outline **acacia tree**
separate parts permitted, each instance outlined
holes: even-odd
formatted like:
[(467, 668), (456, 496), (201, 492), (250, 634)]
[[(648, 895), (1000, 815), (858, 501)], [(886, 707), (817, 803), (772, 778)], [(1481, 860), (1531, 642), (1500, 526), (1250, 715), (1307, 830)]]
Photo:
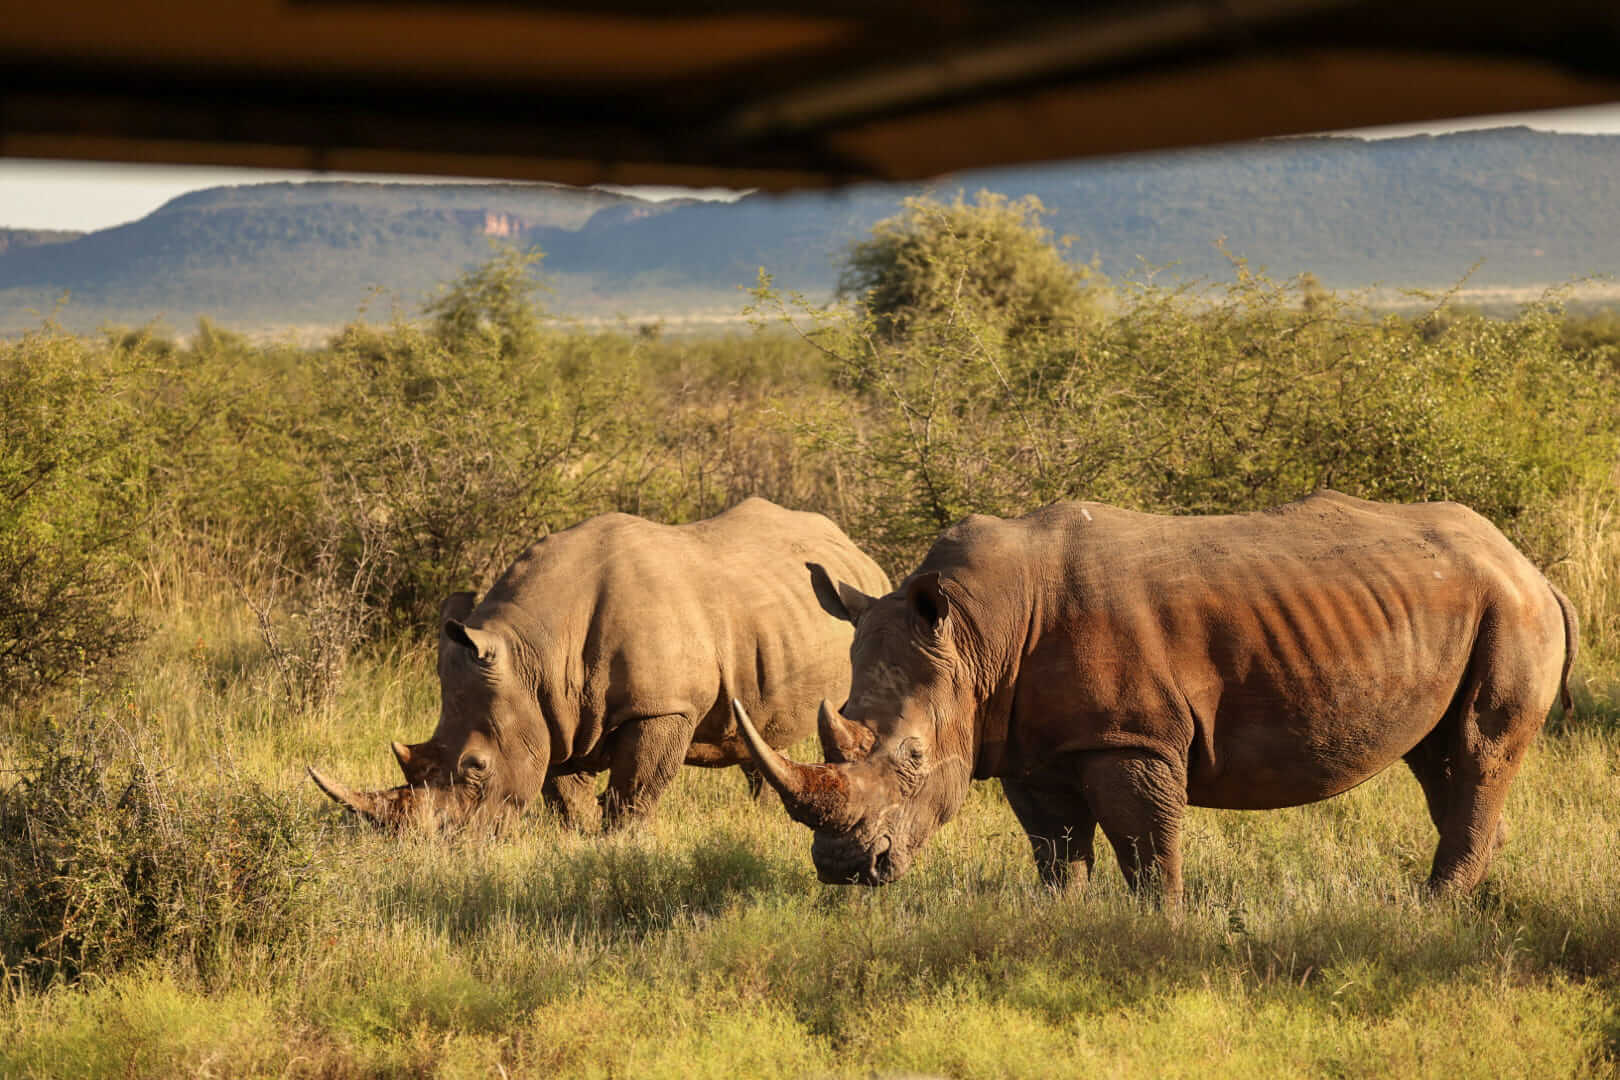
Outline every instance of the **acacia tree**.
[(922, 325), (963, 313), (1012, 340), (1082, 320), (1096, 308), (1091, 269), (1068, 262), (1040, 221), (1044, 206), (1032, 195), (1016, 200), (983, 190), (970, 205), (959, 192), (950, 204), (925, 196), (905, 199), (902, 212), (875, 225), (869, 238), (853, 245), (839, 283), (839, 296), (853, 299), (871, 319), (877, 332), (890, 340), (907, 336)]
[(539, 249), (520, 250), (512, 247), (498, 247), (487, 261), (466, 271), (423, 308), (440, 340), (453, 350), (484, 348), (492, 342), (501, 357), (508, 360), (529, 356), (539, 348), (544, 316), (536, 297), (547, 289), (532, 273), (544, 256)]

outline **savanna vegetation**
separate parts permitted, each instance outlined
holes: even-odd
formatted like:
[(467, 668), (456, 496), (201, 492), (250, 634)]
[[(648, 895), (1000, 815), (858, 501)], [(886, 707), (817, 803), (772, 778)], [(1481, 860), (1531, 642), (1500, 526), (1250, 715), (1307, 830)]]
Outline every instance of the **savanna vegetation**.
[[(1195, 289), (1104, 279), (1057, 259), (1033, 201), (911, 202), (851, 254), (844, 306), (819, 310), (760, 281), (753, 335), (701, 340), (579, 331), (545, 319), (530, 255), (509, 251), (451, 284), (417, 320), (352, 324), (318, 348), (254, 343), (206, 321), (184, 342), (140, 328), (76, 337), (47, 325), (0, 348), (0, 1074), (29, 1076), (714, 1075), (1615, 1075), (1620, 1057), (1620, 334), (1611, 316), (1571, 317), (1552, 295), (1510, 319), (1486, 318), (1432, 297), (1421, 315), (1388, 315), (1306, 279), (1273, 282), (1234, 259), (1227, 283)], [(1431, 902), (1419, 894), (1434, 842), (1416, 783), (1398, 768), (1329, 803), (1261, 815), (1194, 811), (1187, 826), (1187, 909), (1175, 919), (1132, 901), (1105, 853), (1086, 895), (1048, 895), (998, 790), (982, 784), (901, 882), (876, 892), (817, 885), (804, 832), (732, 774), (685, 769), (654, 822), (606, 838), (569, 833), (538, 809), (508, 833), (384, 838), (344, 821), (301, 774), (315, 760), (368, 787), (394, 783), (387, 741), (423, 739), (438, 711), (432, 656), (438, 602), (452, 589), (483, 586), (533, 538), (610, 508), (675, 522), (709, 515), (751, 494), (826, 513), (899, 578), (941, 529), (969, 511), (1015, 514), (1064, 496), (1200, 514), (1266, 506), (1325, 485), (1376, 499), (1457, 498), (1493, 518), (1569, 594), (1584, 623), (1574, 711), (1551, 722), (1509, 798), (1514, 838), (1475, 897)]]

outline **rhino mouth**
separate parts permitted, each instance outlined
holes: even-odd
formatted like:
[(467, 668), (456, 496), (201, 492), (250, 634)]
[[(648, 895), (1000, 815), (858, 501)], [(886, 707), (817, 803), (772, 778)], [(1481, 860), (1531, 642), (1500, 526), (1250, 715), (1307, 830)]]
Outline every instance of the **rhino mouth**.
[(871, 886), (887, 883), (893, 878), (892, 843), (889, 837), (885, 836), (873, 847), (866, 872), (864, 883)]
[[(823, 854), (815, 862), (819, 881), (825, 884), (879, 886), (889, 883), (897, 877), (892, 841), (888, 834), (880, 837), (867, 849), (847, 853)], [(813, 850), (813, 855), (821, 854)]]

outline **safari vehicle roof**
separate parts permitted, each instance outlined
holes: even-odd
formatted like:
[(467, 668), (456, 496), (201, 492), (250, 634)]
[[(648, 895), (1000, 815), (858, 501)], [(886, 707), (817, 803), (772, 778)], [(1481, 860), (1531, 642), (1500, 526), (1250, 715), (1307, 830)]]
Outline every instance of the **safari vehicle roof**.
[(66, 5), (4, 0), (0, 4), (0, 155), (492, 176), (584, 183), (720, 185), (781, 189), (871, 179), (913, 179), (967, 168), (1493, 112), (1599, 103), (1620, 99), (1620, 5), (1611, 0), (1146, 0), (1112, 3), (1011, 0), (71, 0)]

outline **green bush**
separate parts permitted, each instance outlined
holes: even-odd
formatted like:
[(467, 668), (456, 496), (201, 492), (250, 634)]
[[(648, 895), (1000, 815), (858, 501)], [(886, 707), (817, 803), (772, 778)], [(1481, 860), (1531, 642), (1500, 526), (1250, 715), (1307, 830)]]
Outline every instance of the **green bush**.
[(908, 573), (941, 530), (970, 512), (1017, 515), (1058, 498), (1089, 498), (1158, 512), (1213, 513), (1268, 507), (1326, 485), (1377, 500), (1457, 499), (1488, 515), (1545, 566), (1570, 554), (1567, 505), (1575, 492), (1603, 490), (1620, 450), (1620, 400), (1608, 321), (1568, 317), (1552, 299), (1500, 320), (1438, 301), (1426, 315), (1394, 315), (1310, 279), (1274, 282), (1236, 260), (1231, 282), (1184, 289), (1121, 281), (1104, 293), (1066, 262), (1039, 224), (1037, 204), (982, 196), (978, 204), (915, 202), (852, 254), (846, 285), (860, 294), (854, 307), (815, 308), (762, 287), (753, 310), (778, 326), (750, 336), (703, 340), (557, 327), (533, 303), (532, 256), (508, 251), (454, 283), (427, 309), (427, 323), (351, 324), (322, 345), (257, 344), (205, 322), (184, 346), (142, 329), (88, 342), (45, 331), (5, 347), (0, 483), (10, 499), (0, 518), (0, 676), (11, 699), (116, 654), (136, 628), (121, 616), (142, 546), (203, 552), (252, 605), (290, 701), (300, 709), (332, 699), (352, 648), (430, 634), (441, 598), (460, 588), (484, 589), (533, 539), (610, 509), (674, 522), (709, 516), (751, 494), (829, 515), (894, 575)]
[(313, 558), (331, 540), (339, 556), (328, 568), (347, 583), (360, 573), (370, 581), (367, 598), (380, 613), (377, 628), (385, 633), (430, 626), (444, 597), (459, 588), (485, 588), (519, 551), (552, 528), (564, 527), (595, 510), (604, 481), (601, 464), (622, 454), (626, 438), (621, 385), (586, 370), (566, 377), (547, 350), (510, 356), (498, 337), (477, 337), (452, 348), (431, 334), (400, 324), (384, 329), (358, 325), (347, 328), (322, 355), (325, 392), (322, 410), (305, 422), (303, 437), (316, 492), (298, 537)]
[(941, 318), (952, 319), (965, 315), (981, 325), (981, 331), (1012, 340), (1079, 321), (1094, 308), (1095, 296), (1085, 287), (1090, 271), (1067, 262), (1038, 222), (1044, 209), (1034, 195), (1015, 200), (983, 190), (970, 205), (959, 192), (950, 204), (925, 196), (905, 199), (902, 212), (875, 225), (870, 238), (853, 245), (838, 286), (840, 294), (854, 299), (877, 333), (890, 340), (933, 327)]
[[(254, 600), (262, 625), (306, 622), (309, 634), (282, 633), (275, 646), (292, 665), (334, 670), (331, 629), (362, 639), (387, 639), (430, 626), (445, 595), (458, 589), (486, 587), (524, 545), (601, 507), (607, 477), (602, 466), (624, 447), (623, 377), (568, 365), (529, 299), (535, 288), (526, 271), (538, 256), (504, 252), (451, 285), (426, 310), (430, 323), (351, 324), (319, 347), (252, 346), (207, 324), (176, 362), (191, 390), (183, 402), (196, 414), (199, 433), (185, 449), (172, 501), (188, 518), (172, 527), (187, 537), (251, 538), (247, 548), (270, 555), (276, 578)], [(330, 688), (323, 675), (292, 696), (321, 699)], [(322, 657), (295, 656), (287, 649), (322, 652)]]
[(1569, 439), (1570, 431), (1605, 392), (1602, 374), (1580, 366), (1557, 345), (1557, 308), (1536, 304), (1512, 321), (1463, 316), (1433, 334), (1425, 321), (1377, 313), (1353, 299), (1267, 280), (1240, 267), (1237, 281), (1191, 307), (1179, 296), (1144, 289), (1095, 346), (1118, 358), (1106, 381), (1134, 400), (1127, 445), (1144, 448), (1127, 496), (1154, 508), (1207, 514), (1270, 506), (1321, 487), (1333, 487), (1368, 498), (1395, 501), (1452, 499), (1466, 503), (1508, 529), (1581, 475), (1591, 475), (1615, 441), (1616, 426), (1607, 422), (1588, 439)]
[(522, 251), (509, 247), (497, 248), (488, 261), (467, 271), (424, 308), (439, 339), (453, 351), (494, 351), (506, 359), (523, 359), (538, 351), (542, 335), (543, 315), (534, 299), (544, 288), (531, 272), (544, 256), (538, 249)]
[(246, 941), (294, 943), (313, 911), (314, 849), (304, 801), (225, 773), (201, 785), (162, 757), (139, 724), (126, 727), (103, 716), (49, 729), (21, 755), (14, 781), (0, 791), (0, 901), (1, 948), (6, 968), (35, 984), (118, 969), (154, 957), (183, 960), (206, 976), (229, 957), (231, 945)]
[(1620, 374), (1620, 312), (1613, 308), (1603, 308), (1598, 310), (1570, 314), (1562, 323), (1560, 334), (1561, 346), (1588, 364), (1606, 367)]
[(144, 538), (150, 443), (135, 395), (142, 365), (139, 352), (103, 348), (48, 327), (0, 347), (0, 703), (15, 701), (119, 653), (139, 634), (138, 623), (118, 609), (121, 579)]

